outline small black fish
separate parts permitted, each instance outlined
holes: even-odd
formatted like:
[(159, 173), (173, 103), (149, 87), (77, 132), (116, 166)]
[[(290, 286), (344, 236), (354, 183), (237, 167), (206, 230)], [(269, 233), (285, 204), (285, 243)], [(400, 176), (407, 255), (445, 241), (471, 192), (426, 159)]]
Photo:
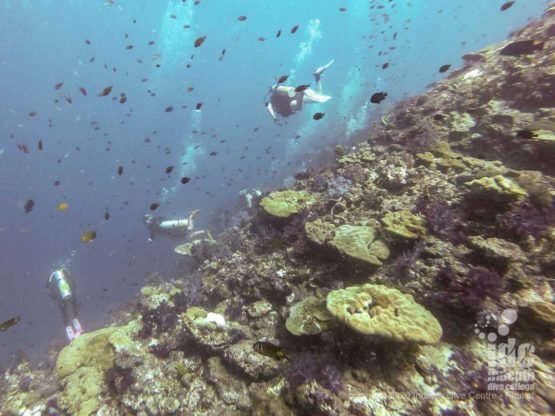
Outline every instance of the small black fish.
[(304, 85), (300, 85), (296, 87), (294, 91), (297, 92), (302, 92), (306, 90), (308, 87), (309, 89), (309, 84), (302, 84)]
[(537, 42), (534, 40), (524, 40), (512, 42), (507, 45), (500, 51), (500, 55), (509, 56), (516, 56), (533, 54), (535, 51), (543, 49), (544, 42)]
[(123, 166), (119, 166), (117, 170), (117, 173), (120, 177), (123, 174), (124, 168)]
[(517, 131), (517, 135), (519, 138), (528, 139), (532, 139), (536, 137), (538, 135), (534, 132), (526, 129), (521, 130)]
[(384, 69), (388, 68), (389, 64), (390, 63), (385, 63), (382, 65), (382, 69)]
[(83, 96), (87, 96), (87, 94), (88, 94), (86, 89), (83, 87), (79, 87), (79, 89)]
[(283, 83), (287, 80), (289, 76), (287, 75), (284, 75), (280, 76), (277, 82), (279, 84)]
[(314, 114), (313, 117), (314, 120), (319, 120), (323, 118), (325, 114), (326, 113), (318, 112)]
[(290, 33), (292, 34), (296, 33), (299, 27), (299, 25), (296, 25), (292, 27)]
[(247, 20), (247, 16), (242, 15), (237, 18), (239, 21), (243, 21)]
[(173, 171), (174, 167), (175, 166), (169, 166), (165, 169), (165, 173), (168, 174), (169, 174)]
[(278, 30), (276, 34), (276, 38), (279, 38), (281, 34), (281, 30)]
[(110, 217), (110, 214), (107, 209), (104, 214), (104, 218), (107, 222), (108, 221)]
[(203, 105), (203, 104), (204, 103), (200, 102), (196, 104), (195, 107), (196, 110), (200, 110)]
[(254, 351), (262, 355), (277, 359), (278, 360), (287, 359), (287, 357), (282, 349), (278, 346), (272, 343), (264, 341), (260, 341), (253, 344)]
[(159, 203), (152, 203), (149, 208), (153, 211), (157, 209), (160, 205)]
[(500, 7), (500, 11), (504, 11), (510, 8), (515, 2), (514, 0), (513, 1), (509, 1), (505, 3)]
[(173, 106), (169, 106), (165, 108), (165, 112), (168, 112), (166, 113), (173, 111), (174, 107), (173, 109)]
[(181, 183), (183, 184), (187, 184), (191, 179), (192, 178), (186, 177), (182, 177), (181, 179)]
[(377, 92), (372, 95), (370, 101), (375, 104), (379, 104), (381, 102), (387, 97), (387, 93), (385, 92)]
[(217, 154), (217, 152), (215, 151), (213, 151), (208, 154), (211, 156), (216, 156)]
[(33, 199), (30, 199), (25, 203), (24, 208), (25, 213), (27, 213), (31, 212), (34, 206), (34, 202)]
[(56, 180), (54, 183), (54, 186), (58, 186), (62, 183), (61, 182), (60, 180)]
[(55, 90), (58, 90), (63, 86), (64, 82), (60, 82), (55, 85)]
[(8, 320), (7, 320), (0, 324), (0, 331), (5, 331), (14, 326), (21, 320), (21, 315), (17, 316)]
[(43, 144), (42, 140), (39, 140), (38, 145), (38, 150), (41, 151), (43, 150)]
[(451, 66), (450, 64), (446, 64), (442, 65), (439, 69), (439, 72), (442, 73), (443, 73), (449, 70)]

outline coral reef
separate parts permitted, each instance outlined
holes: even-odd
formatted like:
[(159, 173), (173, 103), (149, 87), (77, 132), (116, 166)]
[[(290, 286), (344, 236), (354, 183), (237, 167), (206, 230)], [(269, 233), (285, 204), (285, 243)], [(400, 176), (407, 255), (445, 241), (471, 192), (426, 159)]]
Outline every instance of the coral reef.
[[(214, 241), (193, 243), (179, 248), (191, 262), (171, 281), (151, 282), (110, 326), (81, 336), (56, 354), (58, 359), (34, 369), (24, 360), (5, 371), (0, 382), (0, 407), (2, 414), (197, 415), (458, 415), (553, 414), (555, 407), (554, 375), (555, 361), (555, 315), (553, 281), (555, 269), (555, 87), (555, 14), (552, 10), (515, 33), (511, 40), (463, 57), (464, 66), (430, 87), (426, 94), (401, 101), (358, 144), (335, 147), (336, 163), (316, 171), (304, 169), (288, 180), (288, 190), (272, 192)], [(519, 383), (500, 377), (500, 365), (518, 362), (528, 378)], [(533, 39), (543, 46), (525, 54), (507, 54), (514, 43)]]

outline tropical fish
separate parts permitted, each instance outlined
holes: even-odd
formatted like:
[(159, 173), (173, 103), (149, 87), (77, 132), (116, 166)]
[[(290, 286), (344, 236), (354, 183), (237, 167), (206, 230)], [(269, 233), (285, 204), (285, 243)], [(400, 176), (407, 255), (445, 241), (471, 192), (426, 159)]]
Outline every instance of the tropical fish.
[(277, 82), (279, 84), (283, 83), (287, 80), (289, 76), (287, 75), (284, 75), (280, 76)]
[(439, 72), (442, 73), (443, 73), (449, 70), (451, 66), (450, 64), (444, 64), (446, 65), (442, 65), (439, 69)]
[(30, 199), (25, 203), (24, 208), (25, 213), (27, 213), (31, 212), (34, 206), (34, 202), (33, 199)]
[(66, 202), (62, 202), (58, 204), (56, 208), (58, 211), (62, 212), (68, 209), (69, 208), (69, 204)]
[(94, 231), (87, 231), (83, 233), (80, 238), (81, 242), (87, 243), (91, 242), (96, 239), (97, 233)]
[(280, 360), (283, 359), (287, 359), (287, 357), (282, 349), (278, 346), (272, 343), (264, 341), (260, 341), (253, 344), (254, 351), (262, 355), (263, 355)]
[(385, 92), (379, 92), (375, 93), (371, 96), (370, 101), (375, 104), (379, 104), (381, 102), (387, 97), (387, 93)]
[(194, 47), (197, 48), (201, 46), (204, 42), (206, 38), (206, 35), (197, 38), (194, 43)]
[(99, 95), (100, 96), (106, 96), (110, 94), (112, 90), (112, 86), (106, 86)]
[(505, 3), (500, 7), (500, 11), (504, 11), (508, 9), (513, 5), (515, 1), (513, 0), (514, 1), (509, 1)]
[(7, 320), (0, 324), (0, 331), (5, 331), (14, 326), (21, 320), (21, 315), (20, 315)]

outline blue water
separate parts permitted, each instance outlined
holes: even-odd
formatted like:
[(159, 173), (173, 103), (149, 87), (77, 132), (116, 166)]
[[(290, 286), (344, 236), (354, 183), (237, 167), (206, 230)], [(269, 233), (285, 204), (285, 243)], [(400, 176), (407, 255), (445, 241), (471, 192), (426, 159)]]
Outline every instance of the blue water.
[[(238, 191), (249, 186), (265, 190), (281, 186), (284, 179), (293, 175), (296, 167), (322, 159), (337, 142), (348, 143), (363, 136), (370, 123), (403, 97), (423, 92), (424, 86), (442, 77), (437, 68), (446, 63), (459, 67), (461, 55), (500, 41), (531, 18), (541, 15), (546, 0), (518, 0), (508, 11), (500, 12), (501, 0), (375, 0), (287, 0), (275, 1), (243, 0), (163, 1), (115, 0), (111, 8), (92, 0), (4, 0), (0, 7), (0, 73), (1, 91), (0, 186), (2, 197), (0, 208), (0, 321), (22, 314), (22, 322), (0, 335), (0, 363), (6, 363), (18, 349), (35, 358), (51, 346), (66, 343), (62, 320), (55, 304), (47, 295), (45, 281), (57, 265), (69, 266), (77, 283), (83, 327), (90, 331), (107, 323), (113, 310), (133, 296), (150, 272), (159, 272), (167, 278), (181, 277), (173, 242), (157, 239), (150, 245), (143, 217), (152, 202), (161, 203), (155, 214), (178, 219), (194, 208), (201, 208), (197, 226), (219, 230), (223, 211), (231, 216), (238, 205)], [(323, 77), (324, 92), (334, 99), (288, 118), (284, 126), (273, 124), (263, 105), (265, 93), (279, 75), (290, 75), (291, 86), (311, 82), (312, 70), (334, 58), (335, 62)], [(379, 106), (369, 103), (370, 94), (385, 90), (389, 97)], [(98, 239), (87, 245), (79, 240), (81, 233), (93, 229)], [(29, 198), (36, 202), (32, 211), (26, 214), (23, 207)], [(108, 97), (96, 96), (110, 84), (114, 89)], [(311, 120), (315, 111), (327, 113), (321, 121)], [(207, 35), (199, 49), (192, 45), (198, 37)], [(64, 201), (70, 205), (64, 213), (55, 208)], [(179, 183), (182, 175), (193, 178), (186, 186)], [(124, 92), (128, 102), (111, 101)], [(28, 145), (29, 154), (19, 151), (17, 144)], [(80, 85), (89, 91), (86, 97), (79, 93)], [(170, 175), (165, 174), (166, 166), (176, 166)], [(203, 103), (200, 113), (193, 110), (198, 102)], [(294, 25), (300, 25), (295, 35), (289, 32)], [(123, 176), (116, 175), (119, 166), (124, 166)], [(42, 139), (44, 150), (36, 148)], [(107, 209), (111, 219), (103, 219)]]

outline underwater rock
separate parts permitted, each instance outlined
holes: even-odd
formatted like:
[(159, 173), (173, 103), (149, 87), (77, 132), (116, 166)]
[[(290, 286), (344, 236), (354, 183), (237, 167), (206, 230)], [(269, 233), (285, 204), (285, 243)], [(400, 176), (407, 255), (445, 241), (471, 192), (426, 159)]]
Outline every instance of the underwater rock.
[(311, 381), (298, 387), (295, 392), (295, 397), (297, 402), (304, 411), (311, 415), (332, 416), (340, 416), (350, 414), (345, 407), (340, 399), (329, 390), (324, 388), (315, 381)]
[(181, 289), (177, 288), (172, 284), (168, 282), (165, 282), (160, 285), (152, 286), (145, 286), (141, 288), (141, 304), (149, 309), (155, 309), (159, 307), (162, 303), (166, 303), (168, 306), (173, 307), (175, 306), (171, 298), (177, 294), (181, 293)]
[(207, 380), (211, 382), (215, 388), (218, 397), (227, 405), (232, 407), (231, 411), (248, 411), (251, 406), (246, 382), (232, 375), (225, 367), (221, 358), (215, 355), (207, 360)]
[(342, 225), (335, 229), (334, 236), (329, 244), (343, 254), (353, 258), (370, 264), (376, 266), (380, 266), (383, 260), (388, 259), (390, 252), (386, 245), (381, 240), (375, 240), (375, 236), (376, 232), (374, 228), (368, 226)]
[(278, 374), (280, 367), (280, 362), (274, 358), (256, 353), (253, 348), (253, 341), (244, 340), (232, 345), (225, 349), (223, 357), (225, 361), (234, 367), (240, 370), (252, 380), (260, 381), (270, 379)]
[(537, 324), (542, 327), (549, 328), (552, 330), (555, 329), (555, 306), (553, 303), (543, 302), (533, 302), (528, 305), (524, 308), (536, 323)]
[(198, 345), (213, 353), (219, 352), (231, 344), (235, 343), (244, 336), (242, 328), (237, 324), (233, 322), (226, 323), (224, 317), (219, 314), (208, 312), (201, 308), (196, 307), (192, 307), (180, 315), (188, 336)]
[(248, 316), (252, 318), (260, 318), (265, 316), (273, 310), (272, 304), (266, 301), (257, 301), (248, 306), (247, 311)]
[(468, 240), (475, 249), (486, 259), (491, 261), (500, 261), (504, 263), (513, 262), (524, 262), (527, 258), (526, 256), (518, 245), (499, 238), (485, 238), (481, 236), (469, 236)]
[(382, 336), (400, 342), (412, 342), (426, 344), (438, 343), (442, 335), (442, 329), (436, 318), (420, 304), (416, 303), (411, 295), (404, 294), (396, 289), (380, 285), (365, 284), (361, 286), (352, 286), (345, 289), (341, 289), (330, 292), (327, 297), (327, 309), (332, 315), (360, 334)]
[(274, 192), (262, 198), (260, 205), (267, 213), (275, 217), (282, 218), (286, 218), (301, 211), (309, 207), (317, 201), (317, 194), (306, 191), (298, 191), (288, 190)]
[(326, 300), (314, 296), (310, 296), (290, 307), (289, 316), (285, 324), (288, 331), (294, 335), (315, 335), (325, 331), (330, 327), (333, 317), (326, 309)]
[(389, 212), (382, 218), (382, 222), (385, 226), (385, 229), (389, 232), (400, 237), (408, 239), (416, 239), (425, 236), (427, 232), (424, 219), (423, 218), (408, 211), (404, 210), (403, 211)]

